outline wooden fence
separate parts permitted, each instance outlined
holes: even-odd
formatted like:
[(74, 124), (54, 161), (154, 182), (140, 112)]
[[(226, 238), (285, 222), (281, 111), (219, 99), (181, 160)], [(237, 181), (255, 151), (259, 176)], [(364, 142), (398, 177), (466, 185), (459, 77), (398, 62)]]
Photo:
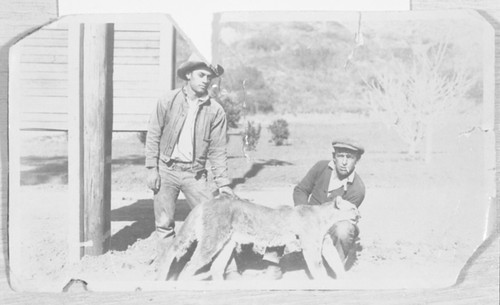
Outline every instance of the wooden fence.
[[(176, 37), (174, 25), (165, 18), (161, 21), (132, 23), (118, 22), (114, 24), (115, 31), (114, 35), (113, 96), (114, 108), (113, 131), (145, 131), (149, 115), (160, 95), (173, 88), (175, 79)], [(68, 130), (69, 50), (70, 32), (68, 28), (69, 24), (79, 21), (67, 17), (46, 26), (19, 42), (17, 48), (18, 56), (17, 79), (19, 91), (20, 130)]]

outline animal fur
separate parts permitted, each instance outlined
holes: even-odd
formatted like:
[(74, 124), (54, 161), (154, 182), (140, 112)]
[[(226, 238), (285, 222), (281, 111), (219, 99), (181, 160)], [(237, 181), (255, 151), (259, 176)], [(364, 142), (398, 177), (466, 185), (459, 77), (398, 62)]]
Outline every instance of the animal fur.
[[(244, 244), (253, 244), (253, 250), (262, 254), (267, 247), (289, 246), (297, 243), (301, 246), (290, 251), (296, 251), (301, 249), (308, 268), (313, 278), (326, 278), (327, 274), (322, 262), (322, 255), (332, 269), (340, 267), (340, 262), (327, 233), (328, 229), (335, 223), (342, 220), (357, 220), (360, 216), (354, 205), (337, 197), (334, 201), (325, 203), (321, 205), (304, 205), (293, 207), (284, 206), (274, 209), (239, 199), (221, 196), (209, 202), (196, 206), (187, 217), (183, 226), (171, 244), (159, 258), (158, 280), (166, 280), (174, 260), (179, 261), (189, 250), (196, 241), (197, 244), (191, 258), (184, 269), (179, 273), (179, 279), (195, 278), (196, 272), (206, 265), (212, 263), (210, 270), (213, 280), (223, 279), (225, 269), (236, 246)], [(329, 252), (335, 252), (327, 255), (322, 254), (322, 248), (329, 242)]]

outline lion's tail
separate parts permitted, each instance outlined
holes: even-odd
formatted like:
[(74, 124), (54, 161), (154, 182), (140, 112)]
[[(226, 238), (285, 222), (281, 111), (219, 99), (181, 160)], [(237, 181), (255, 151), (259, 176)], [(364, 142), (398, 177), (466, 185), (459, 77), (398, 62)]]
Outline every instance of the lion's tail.
[(199, 239), (199, 233), (197, 229), (196, 223), (200, 221), (201, 213), (201, 209), (197, 205), (191, 212), (186, 219), (178, 234), (176, 236), (169, 247), (164, 250), (159, 259), (157, 278), (157, 280), (165, 281), (170, 272), (170, 269), (175, 259), (179, 260), (181, 258), (186, 254), (193, 243)]

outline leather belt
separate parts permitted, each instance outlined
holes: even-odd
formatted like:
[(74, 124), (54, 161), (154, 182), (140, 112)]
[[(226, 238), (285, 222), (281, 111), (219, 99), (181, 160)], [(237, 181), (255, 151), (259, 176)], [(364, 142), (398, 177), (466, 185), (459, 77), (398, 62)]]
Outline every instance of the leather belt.
[(171, 159), (166, 163), (167, 167), (173, 170), (180, 171), (192, 171), (194, 166), (193, 162), (183, 162)]

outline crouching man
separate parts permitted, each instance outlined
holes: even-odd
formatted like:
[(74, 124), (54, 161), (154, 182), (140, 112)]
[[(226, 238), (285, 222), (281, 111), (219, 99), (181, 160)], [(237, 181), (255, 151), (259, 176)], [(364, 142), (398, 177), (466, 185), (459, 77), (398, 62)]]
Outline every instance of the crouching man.
[[(358, 209), (364, 199), (365, 195), (365, 185), (355, 170), (357, 164), (364, 152), (364, 148), (360, 145), (351, 140), (334, 140), (332, 143), (332, 160), (325, 160), (317, 162), (294, 189), (293, 196), (295, 206), (306, 204), (314, 205), (333, 200), (337, 195), (354, 204)], [(343, 221), (336, 224), (329, 230), (329, 234), (343, 264), (345, 264), (348, 254), (352, 249), (359, 232), (357, 224), (350, 221)]]

